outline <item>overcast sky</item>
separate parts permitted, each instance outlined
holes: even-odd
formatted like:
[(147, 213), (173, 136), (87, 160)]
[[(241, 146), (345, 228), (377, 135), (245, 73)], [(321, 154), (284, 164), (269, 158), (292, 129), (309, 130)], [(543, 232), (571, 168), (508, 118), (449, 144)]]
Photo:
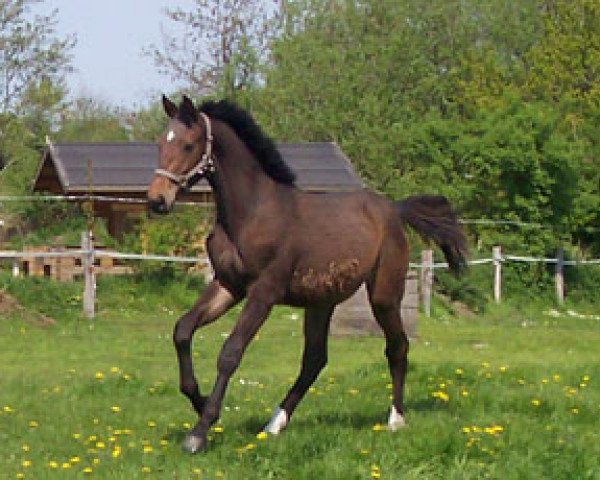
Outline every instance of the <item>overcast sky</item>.
[(91, 96), (118, 106), (132, 107), (145, 105), (159, 97), (162, 92), (168, 93), (176, 89), (177, 85), (172, 82), (169, 77), (159, 74), (151, 59), (142, 53), (143, 48), (153, 43), (161, 45), (161, 27), (173, 29), (172, 22), (168, 22), (163, 12), (164, 7), (168, 5), (189, 8), (194, 4), (194, 0), (179, 0), (175, 2), (164, 0), (45, 0), (42, 5), (33, 8), (48, 12), (55, 8), (58, 9), (58, 35), (73, 34), (77, 35), (77, 44), (73, 52), (74, 56), (73, 63), (75, 71), (67, 80), (72, 96)]

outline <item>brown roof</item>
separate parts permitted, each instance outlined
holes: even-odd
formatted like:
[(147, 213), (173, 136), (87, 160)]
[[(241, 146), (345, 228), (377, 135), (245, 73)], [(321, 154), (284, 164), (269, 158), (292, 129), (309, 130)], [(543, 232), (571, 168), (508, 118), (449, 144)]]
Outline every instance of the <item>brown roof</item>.
[[(139, 194), (145, 192), (157, 166), (158, 155), (156, 145), (152, 143), (131, 143), (60, 143), (48, 146), (43, 155), (34, 182), (33, 190), (61, 194), (75, 194), (88, 193), (90, 189), (88, 174), (88, 162), (91, 162), (91, 192), (135, 193)], [(297, 174), (297, 185), (302, 189), (314, 191), (353, 190), (363, 188), (364, 184), (356, 175), (349, 160), (335, 143), (280, 143), (278, 147), (284, 159)], [(202, 180), (191, 190), (197, 192), (210, 191), (208, 184)]]

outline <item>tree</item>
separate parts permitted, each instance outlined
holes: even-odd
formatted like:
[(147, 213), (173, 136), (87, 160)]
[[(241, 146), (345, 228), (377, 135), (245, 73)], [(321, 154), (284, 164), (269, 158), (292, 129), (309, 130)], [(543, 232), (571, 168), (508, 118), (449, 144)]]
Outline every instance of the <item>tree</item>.
[(125, 114), (114, 108), (92, 98), (78, 98), (62, 113), (59, 129), (56, 133), (56, 139), (60, 141), (86, 141), (90, 142), (111, 141), (125, 141), (129, 139), (128, 129), (125, 122)]
[(279, 11), (276, 6), (266, 7), (263, 0), (196, 0), (195, 10), (187, 11), (181, 8), (168, 8), (164, 11), (168, 19), (184, 29), (183, 37), (176, 37), (165, 33), (162, 46), (151, 45), (147, 52), (161, 70), (176, 80), (181, 80), (197, 95), (213, 94), (218, 91), (225, 96), (234, 97), (237, 91), (245, 89), (257, 82), (259, 70), (259, 63), (267, 57), (269, 41), (277, 34), (279, 25)]
[(70, 71), (70, 52), (75, 44), (75, 37), (58, 38), (55, 31), (57, 10), (48, 15), (34, 15), (31, 20), (30, 8), (41, 0), (1, 0), (0, 5), (0, 111), (13, 111), (32, 84), (43, 78), (55, 85), (62, 86), (65, 74)]

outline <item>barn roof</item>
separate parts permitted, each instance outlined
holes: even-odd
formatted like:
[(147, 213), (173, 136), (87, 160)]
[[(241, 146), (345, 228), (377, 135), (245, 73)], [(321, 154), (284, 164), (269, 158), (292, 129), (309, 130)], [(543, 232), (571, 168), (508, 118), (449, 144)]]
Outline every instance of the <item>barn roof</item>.
[[(157, 167), (158, 152), (155, 143), (129, 143), (65, 143), (49, 144), (43, 154), (34, 182), (33, 191), (60, 194), (80, 194), (92, 192), (131, 194), (145, 193)], [(297, 185), (302, 189), (310, 191), (332, 191), (361, 189), (364, 185), (355, 173), (349, 160), (336, 143), (279, 143), (278, 147), (284, 159), (297, 174)], [(203, 180), (193, 187), (192, 192), (210, 191), (208, 183)], [(91, 186), (88, 169), (91, 162)]]

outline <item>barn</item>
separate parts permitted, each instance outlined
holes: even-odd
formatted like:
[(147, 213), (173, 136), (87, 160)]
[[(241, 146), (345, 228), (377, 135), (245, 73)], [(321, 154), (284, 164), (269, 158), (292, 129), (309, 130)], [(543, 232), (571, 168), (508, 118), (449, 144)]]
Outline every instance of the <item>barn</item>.
[[(91, 195), (106, 199), (94, 202), (94, 211), (96, 215), (105, 219), (110, 234), (118, 238), (134, 219), (146, 211), (146, 205), (139, 200), (145, 198), (147, 188), (157, 166), (158, 157), (157, 146), (153, 143), (128, 142), (118, 143), (53, 143), (48, 141), (40, 162), (33, 184), (33, 191), (73, 197)], [(365, 186), (355, 173), (349, 160), (336, 143), (325, 142), (311, 143), (279, 143), (278, 147), (284, 159), (296, 173), (298, 188), (316, 192), (357, 190)], [(211, 191), (207, 182), (202, 180), (187, 193), (180, 193), (179, 200), (203, 204), (211, 202)]]

